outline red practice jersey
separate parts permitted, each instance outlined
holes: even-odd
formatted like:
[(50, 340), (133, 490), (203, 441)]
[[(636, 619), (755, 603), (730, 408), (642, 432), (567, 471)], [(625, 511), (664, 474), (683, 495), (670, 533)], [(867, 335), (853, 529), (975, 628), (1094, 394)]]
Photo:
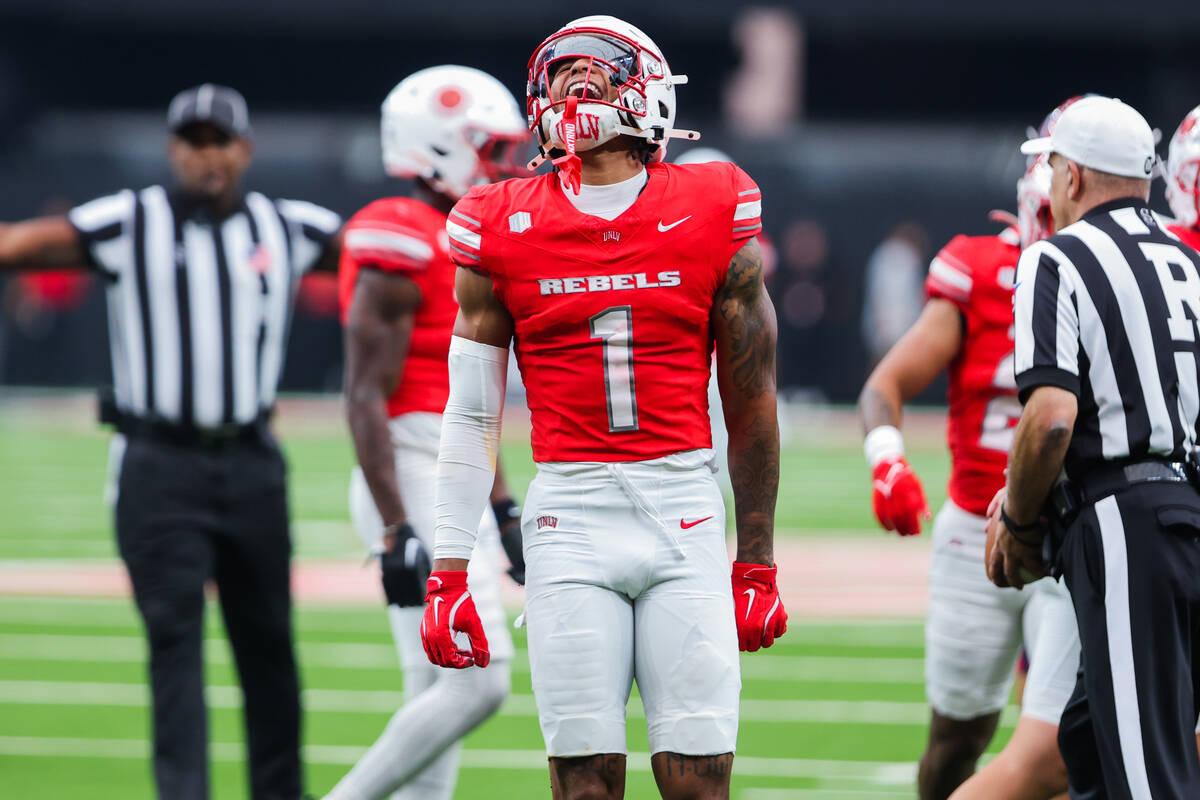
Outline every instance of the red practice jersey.
[(1168, 224), (1168, 231), (1194, 250), (1200, 252), (1200, 228), (1194, 227), (1186, 227), (1176, 224)]
[(447, 224), (453, 262), (486, 273), (515, 323), (515, 348), (531, 412), (534, 461), (636, 461), (712, 446), (706, 396), (713, 340), (709, 316), (733, 254), (760, 230), (760, 193), (755, 183), (740, 169), (726, 162), (688, 165), (649, 164), (647, 183), (633, 206), (612, 221), (578, 212), (565, 195), (556, 175), (551, 174), (474, 188), (454, 207)]
[(949, 300), (959, 309), (963, 319), (963, 341), (949, 368), (949, 389), (948, 443), (953, 460), (948, 494), (953, 502), (970, 513), (983, 516), (992, 497), (1006, 482), (1003, 474), (1022, 407), (1017, 398), (1013, 359), (1014, 339), (1012, 302), (1015, 272), (1020, 253), (1017, 229), (1010, 228), (995, 236), (956, 236), (933, 259), (926, 282), (928, 297)]
[(454, 294), (454, 267), (450, 262), (445, 226), (446, 216), (427, 204), (408, 198), (385, 198), (371, 203), (346, 222), (343, 248), (339, 269), (339, 296), (343, 325), (347, 320), (359, 271), (368, 268), (404, 276), (418, 284), (422, 299), (416, 312), (411, 338), (397, 387), (388, 401), (388, 414), (393, 417), (412, 412), (444, 412), (449, 390), (447, 363), (449, 344), (458, 309)]

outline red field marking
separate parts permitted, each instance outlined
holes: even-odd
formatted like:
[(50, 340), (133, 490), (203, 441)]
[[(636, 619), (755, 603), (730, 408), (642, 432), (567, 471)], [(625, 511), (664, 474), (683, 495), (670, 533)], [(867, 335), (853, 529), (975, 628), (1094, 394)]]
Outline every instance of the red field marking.
[[(866, 617), (914, 617), (924, 615), (927, 606), (928, 538), (908, 540), (882, 536), (877, 540), (793, 540), (776, 543), (780, 588), (790, 618)], [(129, 581), (123, 566), (117, 562), (84, 564), (12, 561), (0, 563), (0, 595), (83, 597), (114, 597), (130, 595)], [(383, 600), (375, 566), (356, 561), (299, 561), (293, 565), (293, 592), (298, 603), (373, 605)], [(523, 604), (523, 590), (502, 577), (504, 603), (512, 609)]]

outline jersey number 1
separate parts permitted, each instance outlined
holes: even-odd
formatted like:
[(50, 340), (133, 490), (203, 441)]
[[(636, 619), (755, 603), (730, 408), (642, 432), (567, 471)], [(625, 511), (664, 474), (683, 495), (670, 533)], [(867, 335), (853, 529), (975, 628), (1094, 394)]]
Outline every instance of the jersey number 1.
[(601, 339), (609, 433), (638, 430), (637, 406), (634, 379), (632, 345), (632, 307), (627, 305), (607, 308), (589, 319), (590, 339)]

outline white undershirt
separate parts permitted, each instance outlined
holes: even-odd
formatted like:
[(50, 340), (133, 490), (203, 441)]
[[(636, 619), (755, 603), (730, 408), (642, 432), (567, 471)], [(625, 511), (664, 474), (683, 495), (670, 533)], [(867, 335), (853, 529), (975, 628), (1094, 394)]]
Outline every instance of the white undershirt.
[(631, 207), (648, 180), (647, 171), (643, 168), (638, 174), (626, 180), (617, 183), (605, 185), (581, 185), (578, 196), (560, 183), (560, 189), (576, 209), (582, 213), (599, 217), (611, 221)]

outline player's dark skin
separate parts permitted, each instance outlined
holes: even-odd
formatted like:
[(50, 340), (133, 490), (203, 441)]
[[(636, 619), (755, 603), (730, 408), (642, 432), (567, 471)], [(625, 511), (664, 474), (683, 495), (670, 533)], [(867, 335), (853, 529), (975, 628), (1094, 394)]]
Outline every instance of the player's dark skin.
[[(421, 299), (421, 292), (416, 282), (402, 275), (366, 266), (359, 271), (345, 329), (345, 390), (347, 419), (357, 457), (377, 509), (386, 525), (402, 524), (407, 520), (398, 488), (395, 466), (395, 453), (388, 424), (387, 403), (399, 382)], [(417, 181), (414, 198), (447, 215), (453, 206), (454, 198), (435, 191), (426, 183)], [(498, 461), (490, 500), (494, 502), (510, 496)], [(385, 538), (384, 547), (390, 550), (393, 544), (391, 538)]]
[[(751, 239), (734, 254), (712, 309), (711, 326), (715, 341), (718, 380), (729, 437), (728, 456), (734, 496), (738, 561), (772, 565), (774, 513), (778, 487), (779, 461), (775, 357), (778, 323), (763, 281), (762, 254), (756, 239)], [(659, 791), (664, 800), (729, 800), (733, 753), (699, 756), (662, 752), (651, 755), (651, 765)], [(552, 792), (555, 800), (618, 800), (624, 796), (626, 761), (624, 754), (607, 753), (588, 757), (549, 758)], [(513, 337), (513, 319), (493, 293), (491, 278), (472, 270), (460, 268), (455, 282), (461, 310), (455, 326), (454, 335), (506, 349)], [(622, 136), (580, 154), (582, 182), (588, 185), (607, 185), (634, 177), (644, 168), (635, 141)], [(561, 100), (570, 84), (587, 76), (589, 95), (614, 101), (618, 94), (604, 69), (588, 70), (589, 58), (560, 61), (552, 77), (551, 98)], [(437, 559), (433, 570), (467, 569), (467, 562), (462, 559)]]
[[(253, 157), (253, 142), (248, 138), (229, 135), (211, 123), (197, 122), (184, 127), (168, 141), (167, 158), (178, 189), (184, 198), (205, 208), (215, 217), (231, 211), (241, 199), (241, 181)], [(86, 266), (86, 256), (80, 236), (64, 214), (0, 225), (0, 269), (59, 269)], [(329, 247), (313, 269), (335, 272), (340, 250), (340, 234), (333, 246)]]

